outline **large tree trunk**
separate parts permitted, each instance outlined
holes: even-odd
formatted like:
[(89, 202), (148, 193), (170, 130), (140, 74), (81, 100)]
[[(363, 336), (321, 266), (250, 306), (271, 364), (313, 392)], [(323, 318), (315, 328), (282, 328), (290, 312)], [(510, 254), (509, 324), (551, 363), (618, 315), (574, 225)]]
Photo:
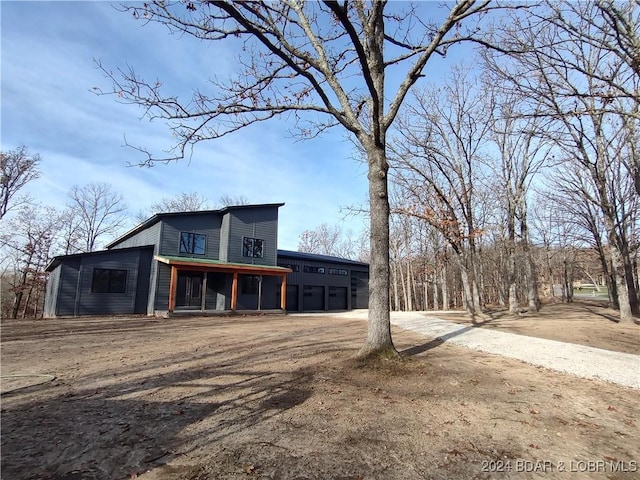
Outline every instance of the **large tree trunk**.
[(622, 257), (614, 239), (610, 235), (609, 248), (612, 268), (612, 272), (614, 276), (616, 287), (618, 304), (620, 313), (619, 317), (621, 323), (631, 323), (634, 321), (629, 299), (629, 295), (624, 264)]
[(388, 166), (384, 145), (368, 145), (369, 165), (368, 174), (370, 210), (370, 246), (371, 250), (369, 290), (368, 330), (365, 342), (358, 355), (362, 357), (377, 354), (398, 355), (392, 341), (390, 325), (390, 300), (389, 243), (389, 220), (390, 210), (388, 196), (388, 182), (387, 178)]

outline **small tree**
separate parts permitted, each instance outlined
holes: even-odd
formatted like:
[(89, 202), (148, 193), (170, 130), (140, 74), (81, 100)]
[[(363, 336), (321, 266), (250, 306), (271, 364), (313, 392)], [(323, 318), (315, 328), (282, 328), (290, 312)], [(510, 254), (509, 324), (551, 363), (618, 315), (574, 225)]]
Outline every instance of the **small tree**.
[(29, 182), (39, 177), (40, 173), (38, 169), (38, 165), (41, 161), (39, 154), (30, 154), (26, 146), (22, 145), (16, 149), (5, 152), (0, 152), (0, 167), (1, 171), (0, 182), (0, 219), (2, 219), (9, 210), (17, 207), (25, 202), (13, 203), (15, 195)]

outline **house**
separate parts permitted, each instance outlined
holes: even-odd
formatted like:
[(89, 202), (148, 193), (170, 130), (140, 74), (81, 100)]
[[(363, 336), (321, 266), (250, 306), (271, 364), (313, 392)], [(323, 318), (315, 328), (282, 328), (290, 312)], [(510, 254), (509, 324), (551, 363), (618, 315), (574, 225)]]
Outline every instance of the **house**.
[(368, 308), (368, 264), (334, 257), (287, 251), (277, 249), (278, 211), (283, 203), (233, 206), (215, 210), (156, 214), (111, 243), (102, 251), (54, 257), (45, 270), (49, 273), (46, 291), (44, 317), (92, 315), (130, 314), (164, 315), (179, 311), (217, 311), (272, 310), (303, 311), (346, 310), (354, 308)]

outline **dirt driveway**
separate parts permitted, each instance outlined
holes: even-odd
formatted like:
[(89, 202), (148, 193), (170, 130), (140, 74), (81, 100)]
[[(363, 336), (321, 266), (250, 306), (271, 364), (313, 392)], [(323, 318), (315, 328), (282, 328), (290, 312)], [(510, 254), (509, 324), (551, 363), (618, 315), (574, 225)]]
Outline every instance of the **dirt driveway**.
[[(238, 317), (77, 319), (2, 322), (2, 479), (16, 479), (279, 479), (634, 478), (638, 478), (640, 466), (639, 391), (555, 373), (519, 362), (442, 343), (400, 363), (390, 362), (364, 366), (351, 360), (365, 338), (365, 322), (337, 317), (254, 316)], [(393, 336), (400, 351), (428, 344), (430, 339), (396, 329)], [(611, 327), (609, 320), (594, 313), (592, 333), (580, 331), (592, 346)], [(557, 311), (562, 332), (572, 331), (574, 319)]]

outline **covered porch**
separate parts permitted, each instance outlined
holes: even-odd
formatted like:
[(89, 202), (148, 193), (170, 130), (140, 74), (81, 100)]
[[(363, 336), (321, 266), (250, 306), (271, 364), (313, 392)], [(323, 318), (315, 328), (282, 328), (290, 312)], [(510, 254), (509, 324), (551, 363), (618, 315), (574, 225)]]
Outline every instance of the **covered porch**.
[[(254, 276), (258, 279), (256, 287), (257, 299), (257, 310), (261, 310), (263, 291), (263, 276), (280, 278), (279, 304), (281, 310), (286, 310), (286, 295), (287, 275), (292, 269), (282, 267), (233, 263), (207, 259), (201, 259), (156, 255), (155, 260), (170, 267), (170, 277), (168, 307), (169, 313), (173, 313), (177, 308), (205, 311), (220, 310), (227, 310), (216, 305), (207, 304), (207, 297), (209, 274), (223, 274), (231, 276), (231, 287), (229, 307), (233, 313), (238, 309), (239, 283), (239, 276)], [(188, 299), (186, 306), (182, 295), (186, 290)], [(181, 302), (176, 301), (180, 298)]]

